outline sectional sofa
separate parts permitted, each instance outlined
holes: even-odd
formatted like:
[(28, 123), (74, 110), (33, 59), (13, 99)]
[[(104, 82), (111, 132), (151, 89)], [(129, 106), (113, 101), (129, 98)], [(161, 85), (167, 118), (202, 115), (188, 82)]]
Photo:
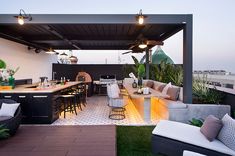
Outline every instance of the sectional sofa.
[[(158, 98), (156, 109), (162, 111), (157, 111), (157, 116), (159, 116), (161, 120), (162, 119), (181, 122), (186, 123), (193, 118), (200, 118), (204, 119), (209, 115), (213, 115), (218, 118), (221, 119), (226, 113), (230, 114), (231, 109), (229, 105), (208, 104), (192, 104), (184, 103), (183, 100), (183, 88), (181, 87), (176, 86), (172, 85), (172, 87), (177, 88), (179, 89), (178, 96), (174, 100), (170, 99)], [(162, 91), (162, 86), (166, 86), (167, 84), (161, 82), (150, 80), (143, 80), (143, 86), (147, 86), (148, 82), (153, 82), (153, 85), (150, 87), (160, 92)], [(133, 83), (134, 80), (131, 78), (125, 78), (123, 83)]]

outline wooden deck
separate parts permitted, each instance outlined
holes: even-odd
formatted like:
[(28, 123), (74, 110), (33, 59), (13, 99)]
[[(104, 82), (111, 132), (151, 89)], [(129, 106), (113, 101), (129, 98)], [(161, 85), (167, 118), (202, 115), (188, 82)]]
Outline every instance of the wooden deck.
[(0, 156), (116, 156), (116, 127), (112, 125), (109, 126), (21, 126), (17, 132), (17, 134), (9, 139), (0, 141)]

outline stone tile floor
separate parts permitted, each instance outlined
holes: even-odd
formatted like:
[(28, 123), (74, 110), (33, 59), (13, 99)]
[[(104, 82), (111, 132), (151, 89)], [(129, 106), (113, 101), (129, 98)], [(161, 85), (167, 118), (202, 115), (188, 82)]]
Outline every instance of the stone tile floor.
[(129, 101), (125, 108), (126, 108), (126, 113), (125, 111), (126, 118), (122, 120), (112, 120), (108, 118), (109, 114), (110, 108), (107, 104), (107, 97), (105, 96), (92, 96), (87, 99), (87, 103), (86, 107), (81, 107), (84, 109), (81, 111), (79, 110), (77, 115), (71, 113), (67, 113), (65, 119), (63, 116), (63, 112), (61, 115), (59, 119), (55, 121), (52, 125), (108, 125), (112, 124), (117, 125), (156, 125), (157, 121), (157, 120), (152, 121), (147, 123), (143, 121), (143, 120), (134, 106), (131, 101)]

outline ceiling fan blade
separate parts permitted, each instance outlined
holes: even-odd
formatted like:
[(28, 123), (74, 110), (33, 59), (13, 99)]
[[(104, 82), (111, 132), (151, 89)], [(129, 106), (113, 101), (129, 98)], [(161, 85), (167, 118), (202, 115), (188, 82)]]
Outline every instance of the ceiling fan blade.
[(153, 46), (157, 45), (161, 45), (165, 44), (161, 41), (152, 40), (148, 40), (146, 41), (147, 45)]
[(128, 52), (123, 52), (122, 55), (129, 54), (127, 53), (132, 53), (132, 51), (126, 51)]

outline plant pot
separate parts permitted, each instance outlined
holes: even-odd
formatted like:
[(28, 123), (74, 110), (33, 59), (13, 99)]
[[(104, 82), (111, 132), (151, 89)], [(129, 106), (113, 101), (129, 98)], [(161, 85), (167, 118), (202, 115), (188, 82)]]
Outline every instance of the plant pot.
[(139, 78), (138, 81), (138, 86), (141, 87), (143, 86), (143, 78)]
[(10, 76), (8, 80), (9, 86), (12, 86), (13, 89), (15, 86), (15, 78), (12, 76)]

